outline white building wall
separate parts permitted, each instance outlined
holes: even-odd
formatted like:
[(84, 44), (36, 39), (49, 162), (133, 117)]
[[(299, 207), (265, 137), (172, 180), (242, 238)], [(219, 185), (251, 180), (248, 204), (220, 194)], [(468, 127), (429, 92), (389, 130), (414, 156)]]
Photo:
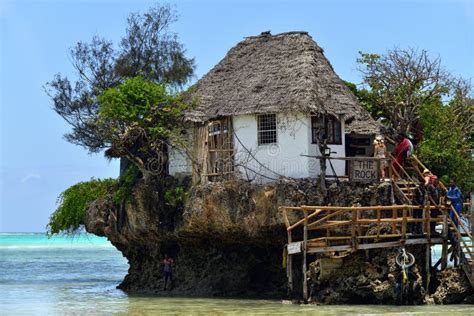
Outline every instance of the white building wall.
[[(345, 125), (344, 121), (341, 121), (342, 137), (342, 144), (340, 145), (328, 144), (328, 146), (331, 150), (331, 157), (345, 157)], [(346, 170), (345, 166), (346, 164), (344, 160), (331, 160), (334, 169), (337, 176), (343, 176), (346, 174)], [(309, 176), (314, 177), (318, 176), (320, 173), (320, 167), (319, 160), (312, 158), (309, 165)], [(308, 142), (309, 148), (309, 155), (314, 156), (320, 156), (319, 149), (317, 144), (312, 144), (312, 137), (310, 137)], [(326, 176), (332, 176), (333, 174), (332, 170), (328, 161), (326, 171)], [(311, 117), (308, 118), (309, 133), (311, 136)]]
[[(278, 179), (280, 175), (295, 178), (315, 177), (319, 175), (320, 171), (319, 159), (307, 157), (301, 155), (320, 156), (317, 144), (312, 144), (311, 123), (310, 115), (301, 113), (293, 114), (278, 113), (277, 118), (277, 144), (258, 145), (257, 122), (257, 115), (239, 115), (232, 118), (234, 137), (235, 161), (236, 169), (244, 179), (254, 180), (261, 183), (269, 182)], [(180, 149), (172, 148), (169, 153), (169, 173), (172, 175), (192, 173), (192, 163)], [(345, 157), (344, 121), (342, 124), (342, 145), (328, 145), (333, 152), (332, 157)], [(333, 160), (332, 162), (337, 175), (340, 176), (345, 175), (345, 161)], [(327, 175), (333, 175), (328, 163), (327, 168)]]
[(310, 130), (308, 126), (309, 118), (305, 115), (301, 113), (293, 115), (281, 114), (277, 114), (277, 144), (272, 144), (258, 145), (257, 122), (257, 115), (241, 115), (233, 117), (234, 138), (235, 158), (236, 168), (241, 174), (243, 178), (250, 179), (260, 182), (268, 182), (279, 178), (280, 175), (296, 178), (303, 178), (309, 176), (309, 158), (300, 155), (308, 155), (308, 145), (310, 142)]
[[(170, 148), (168, 153), (169, 157), (168, 169), (170, 175), (175, 176), (179, 174), (185, 174), (189, 175), (192, 174), (192, 162), (185, 153), (183, 149), (179, 148)], [(188, 141), (192, 141), (192, 131), (188, 129), (187, 133)]]

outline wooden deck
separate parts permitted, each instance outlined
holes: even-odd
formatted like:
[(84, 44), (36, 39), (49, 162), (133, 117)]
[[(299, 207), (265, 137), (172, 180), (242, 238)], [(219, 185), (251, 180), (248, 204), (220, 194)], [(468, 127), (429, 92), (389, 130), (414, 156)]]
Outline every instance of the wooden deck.
[[(474, 286), (474, 272), (472, 259), (474, 250), (471, 233), (462, 221), (458, 218), (459, 225), (456, 226), (449, 216), (449, 206), (433, 205), (427, 204), (422, 206), (408, 205), (366, 206), (316, 206), (280, 207), (285, 222), (288, 236), (287, 253), (287, 273), (289, 290), (293, 291), (293, 255), (303, 255), (303, 280), (307, 280), (307, 254), (324, 254), (328, 257), (337, 258), (347, 256), (359, 250), (366, 250), (382, 248), (401, 247), (409, 245), (427, 245), (426, 261), (428, 265), (425, 270), (429, 271), (431, 266), (431, 245), (442, 245), (442, 255), (440, 260), (432, 266), (446, 269), (449, 253), (454, 251), (470, 282)], [(304, 300), (308, 298), (307, 281), (303, 281), (303, 292)], [(434, 208), (441, 211), (441, 216), (431, 217), (431, 212)], [(412, 234), (416, 225), (421, 225), (422, 234)], [(296, 230), (303, 230), (298, 235), (303, 237), (298, 240), (294, 238)], [(432, 232), (432, 222), (436, 225), (437, 230)]]

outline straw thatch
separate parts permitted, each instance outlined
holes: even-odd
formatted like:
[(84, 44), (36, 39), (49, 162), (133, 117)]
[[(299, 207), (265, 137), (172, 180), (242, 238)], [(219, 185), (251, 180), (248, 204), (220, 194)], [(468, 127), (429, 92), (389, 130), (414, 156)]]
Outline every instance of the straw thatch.
[(291, 32), (274, 35), (266, 32), (258, 36), (247, 37), (230, 50), (222, 60), (187, 92), (187, 97), (197, 97), (199, 101), (197, 106), (187, 114), (187, 119), (196, 122), (203, 122), (221, 116), (266, 113), (286, 113), (299, 112), (326, 113), (337, 117), (341, 116), (348, 124), (348, 130), (356, 132), (363, 131), (365, 135), (378, 132), (378, 125), (358, 103), (356, 98), (335, 73), (331, 65), (324, 55), (322, 50), (306, 32)]

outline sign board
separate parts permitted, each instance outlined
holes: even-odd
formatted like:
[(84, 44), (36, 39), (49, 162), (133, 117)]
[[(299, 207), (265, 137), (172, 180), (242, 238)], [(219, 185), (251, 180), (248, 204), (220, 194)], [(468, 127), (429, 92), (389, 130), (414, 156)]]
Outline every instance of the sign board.
[(379, 181), (380, 177), (379, 176), (379, 170), (378, 166), (380, 162), (376, 160), (366, 159), (360, 160), (350, 160), (350, 170), (349, 177), (350, 181), (359, 182), (372, 182)]
[(287, 245), (288, 254), (296, 254), (301, 252), (302, 246), (302, 242), (292, 242)]

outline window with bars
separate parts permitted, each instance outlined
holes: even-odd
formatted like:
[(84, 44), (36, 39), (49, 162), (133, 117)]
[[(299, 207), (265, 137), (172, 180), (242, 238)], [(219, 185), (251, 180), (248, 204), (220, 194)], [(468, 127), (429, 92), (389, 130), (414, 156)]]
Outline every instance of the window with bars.
[[(326, 116), (324, 120), (322, 116), (311, 116), (312, 141), (313, 145), (317, 143), (318, 129), (320, 134), (319, 135), (322, 141), (325, 137), (327, 140), (326, 144), (337, 144), (342, 145), (342, 129), (341, 122), (333, 116)], [(325, 125), (322, 126), (324, 121)]]
[(263, 114), (257, 116), (257, 123), (258, 141), (258, 145), (270, 144), (277, 143), (277, 133), (276, 114)]

